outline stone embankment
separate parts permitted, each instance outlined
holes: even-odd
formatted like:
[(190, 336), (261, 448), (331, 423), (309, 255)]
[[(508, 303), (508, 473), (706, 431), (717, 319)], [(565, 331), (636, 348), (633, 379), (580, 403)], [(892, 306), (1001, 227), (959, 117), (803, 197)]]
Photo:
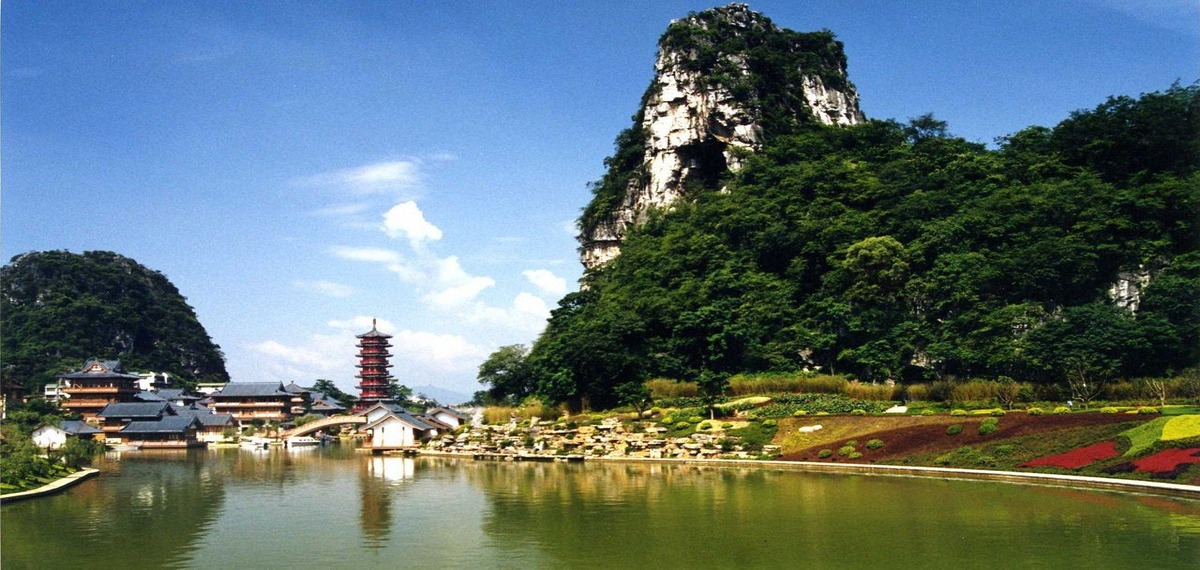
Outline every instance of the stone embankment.
[(36, 489), (21, 492), (17, 492), (0, 495), (0, 503), (6, 503), (39, 497), (57, 493), (62, 491), (89, 478), (98, 474), (100, 470), (89, 468), (84, 468), (72, 474), (54, 481)]
[(529, 422), (474, 426), (455, 436), (451, 434), (431, 442), (425, 448), (434, 451), (465, 455), (566, 456), (661, 459), (761, 459), (777, 456), (779, 447), (767, 445), (758, 450), (742, 444), (738, 437), (725, 435), (717, 428), (711, 433), (694, 433), (686, 437), (667, 437), (668, 429), (649, 423), (623, 424), (613, 416), (593, 425), (578, 425), (540, 421), (536, 418)]

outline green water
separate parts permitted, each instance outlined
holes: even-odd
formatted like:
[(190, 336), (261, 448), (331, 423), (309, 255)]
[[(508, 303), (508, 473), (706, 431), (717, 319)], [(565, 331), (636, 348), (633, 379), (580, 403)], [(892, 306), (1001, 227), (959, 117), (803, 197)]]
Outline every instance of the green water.
[(542, 568), (1200, 568), (1200, 502), (1115, 493), (996, 483), (667, 465), (494, 463), (426, 458), (372, 457), (336, 446), (298, 451), (196, 450), (189, 452), (138, 452), (102, 461), (103, 475), (58, 496), (6, 505), (0, 511), (0, 564), (6, 570), (26, 568), (415, 568), (419, 567)]

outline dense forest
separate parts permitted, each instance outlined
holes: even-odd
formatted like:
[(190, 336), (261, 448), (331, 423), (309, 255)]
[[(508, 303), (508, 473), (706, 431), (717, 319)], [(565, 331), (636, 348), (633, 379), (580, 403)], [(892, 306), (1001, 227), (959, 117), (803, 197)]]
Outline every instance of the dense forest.
[(44, 383), (53, 382), (57, 374), (79, 368), (88, 358), (119, 359), (127, 370), (167, 372), (188, 386), (200, 381), (228, 381), (224, 358), (184, 298), (165, 276), (116, 253), (95, 251), (78, 254), (65, 251), (48, 251), (18, 255), (0, 270), (0, 321), (3, 361), (0, 371), (5, 394), (19, 395), (38, 393)]
[[(1137, 98), (1115, 97), (1094, 109), (1076, 112), (1053, 128), (1030, 127), (999, 140), (994, 149), (950, 135), (946, 124), (928, 115), (903, 123), (879, 119), (845, 129), (809, 124), (768, 140), (740, 171), (720, 181), (727, 191), (701, 191), (693, 201), (658, 213), (628, 236), (617, 259), (585, 275), (583, 289), (562, 299), (544, 331), (531, 348), (505, 346), (480, 368), (491, 399), (513, 401), (533, 394), (549, 401), (605, 407), (654, 377), (696, 381), (709, 393), (720, 393), (731, 374), (760, 371), (795, 372), (818, 370), (873, 381), (911, 382), (934, 379), (1012, 378), (1041, 384), (1171, 375), (1200, 362), (1200, 86), (1176, 86)], [(1135, 286), (1133, 298), (1116, 302), (1110, 291), (1122, 276)]]

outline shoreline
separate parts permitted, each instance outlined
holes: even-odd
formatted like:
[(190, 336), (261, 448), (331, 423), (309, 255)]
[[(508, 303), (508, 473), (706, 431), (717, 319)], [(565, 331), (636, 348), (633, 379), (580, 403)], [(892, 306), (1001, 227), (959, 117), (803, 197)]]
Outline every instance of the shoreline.
[[(718, 467), (747, 467), (788, 471), (883, 476), (917, 477), (935, 479), (956, 479), (1054, 486), (1172, 496), (1200, 501), (1200, 486), (1151, 481), (1131, 480), (1086, 476), (1044, 473), (896, 465), (763, 460), (649, 458), (627, 457), (584, 457), (586, 462), (699, 465)], [(418, 450), (417, 456), (474, 459), (474, 454)]]
[(91, 468), (82, 468), (76, 472), (34, 489), (0, 495), (0, 504), (36, 498), (58, 493), (100, 473), (99, 469)]

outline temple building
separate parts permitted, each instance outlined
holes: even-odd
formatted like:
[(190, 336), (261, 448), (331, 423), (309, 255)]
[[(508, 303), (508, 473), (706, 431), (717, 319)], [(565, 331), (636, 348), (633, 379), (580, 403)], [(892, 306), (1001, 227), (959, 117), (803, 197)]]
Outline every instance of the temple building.
[(359, 372), (356, 376), (361, 380), (358, 386), (360, 397), (355, 407), (355, 411), (362, 411), (372, 407), (379, 403), (392, 401), (389, 391), (390, 372), (387, 370), (393, 366), (388, 362), (391, 355), (388, 349), (392, 346), (388, 340), (393, 337), (377, 330), (374, 318), (371, 331), (357, 336), (359, 352), (356, 356), (360, 359), (357, 365)]
[(294, 395), (286, 391), (280, 382), (228, 382), (221, 391), (213, 393), (210, 397), (212, 401), (209, 407), (217, 414), (230, 414), (236, 422), (243, 426), (256, 422), (271, 422), (282, 423), (292, 419), (291, 409)]
[(134, 401), (139, 390), (138, 385), (139, 375), (126, 373), (118, 361), (88, 360), (79, 371), (66, 373), (58, 376), (62, 397), (59, 402), (60, 409), (78, 413), (85, 419), (93, 419), (107, 404)]

